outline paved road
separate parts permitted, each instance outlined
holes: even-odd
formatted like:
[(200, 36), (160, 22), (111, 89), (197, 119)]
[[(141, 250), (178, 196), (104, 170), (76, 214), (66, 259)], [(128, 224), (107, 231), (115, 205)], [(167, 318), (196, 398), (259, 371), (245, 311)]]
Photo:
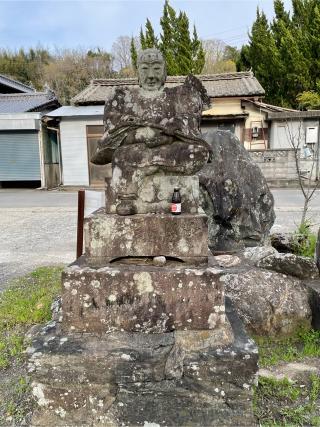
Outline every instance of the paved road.
[[(67, 264), (75, 260), (76, 236), (77, 200), (77, 192), (55, 191), (44, 191), (24, 189), (0, 189), (0, 290), (4, 288), (9, 279), (31, 271), (39, 265), (48, 265)], [(299, 222), (303, 200), (299, 191), (294, 189), (274, 189), (273, 193), (275, 198), (276, 220), (273, 230), (277, 231), (281, 230), (286, 231), (294, 230)], [(311, 203), (310, 215), (312, 220), (315, 224), (320, 224), (320, 189)]]
[[(272, 189), (275, 201), (275, 207), (276, 219), (272, 231), (292, 231), (296, 229), (301, 219), (302, 211), (304, 200), (301, 191), (298, 189)], [(320, 189), (315, 191), (315, 193), (309, 205), (307, 217), (311, 222), (313, 230), (317, 230), (320, 225)]]

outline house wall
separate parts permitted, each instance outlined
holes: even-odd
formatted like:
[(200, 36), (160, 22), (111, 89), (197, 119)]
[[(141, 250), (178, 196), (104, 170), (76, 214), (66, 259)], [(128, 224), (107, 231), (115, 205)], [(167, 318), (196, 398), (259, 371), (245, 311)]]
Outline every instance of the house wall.
[(12, 131), (25, 130), (40, 130), (40, 120), (41, 116), (40, 113), (15, 113), (13, 114), (0, 114), (0, 130), (4, 131), (9, 130), (7, 131), (14, 130)]
[[(201, 130), (203, 134), (205, 133), (209, 133), (209, 134), (219, 129), (227, 130), (231, 131), (239, 138), (240, 142), (243, 134), (244, 125), (243, 124), (243, 120), (236, 119), (234, 120), (226, 120), (223, 124), (226, 126), (222, 126), (222, 122), (218, 122), (214, 121), (211, 122), (207, 121), (203, 121), (201, 124)], [(234, 133), (233, 129), (234, 127)]]
[[(244, 111), (250, 114), (249, 115), (246, 120), (245, 123), (244, 138), (243, 136), (244, 144), (245, 148), (249, 150), (264, 150), (268, 148), (269, 144), (268, 126), (268, 122), (266, 122), (266, 113), (260, 110), (256, 106), (246, 103)], [(252, 131), (253, 127), (259, 127), (258, 137), (252, 137)]]
[(210, 109), (203, 112), (203, 115), (220, 115), (235, 114), (239, 114), (243, 113), (243, 111), (241, 107), (241, 98), (217, 98), (212, 100), (212, 106)]
[[(265, 120), (267, 114), (248, 103), (242, 109), (242, 98), (221, 98), (213, 100), (213, 104), (211, 109), (205, 111), (202, 115), (225, 115), (249, 113), (248, 117), (241, 122), (237, 121), (236, 126), (235, 134), (248, 150), (255, 149), (264, 149), (268, 148), (268, 124)], [(252, 137), (252, 127), (254, 126), (260, 128), (258, 137)]]
[(270, 148), (274, 149), (287, 148), (292, 148), (292, 140), (296, 147), (298, 143), (301, 148), (305, 144), (306, 138), (306, 127), (318, 127), (318, 133), (319, 131), (319, 121), (312, 119), (302, 120), (292, 120), (288, 121), (280, 120), (272, 120), (271, 125), (271, 144)]
[(88, 186), (89, 184), (88, 157), (86, 127), (88, 125), (99, 125), (103, 124), (102, 118), (94, 117), (62, 117), (60, 124), (61, 156), (62, 158), (62, 167), (63, 185), (73, 185)]
[[(203, 112), (203, 116), (210, 115), (221, 116), (225, 115), (240, 114), (244, 113), (241, 107), (241, 98), (221, 98), (219, 99), (214, 99), (212, 104), (212, 108)], [(243, 141), (243, 129), (244, 127), (243, 120), (235, 119), (236, 120), (229, 119), (224, 122), (227, 123), (234, 123), (235, 127), (234, 134), (238, 137), (240, 141)], [(218, 123), (211, 123), (203, 121), (201, 128), (203, 132), (213, 131), (219, 128)]]

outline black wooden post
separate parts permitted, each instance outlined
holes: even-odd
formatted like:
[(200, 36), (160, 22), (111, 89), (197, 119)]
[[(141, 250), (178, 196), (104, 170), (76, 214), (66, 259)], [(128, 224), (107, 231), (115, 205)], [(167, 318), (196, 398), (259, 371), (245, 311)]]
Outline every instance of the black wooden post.
[(319, 227), (317, 241), (316, 246), (315, 257), (316, 263), (320, 274), (320, 229)]
[(78, 211), (77, 232), (77, 258), (78, 258), (82, 255), (83, 251), (83, 236), (84, 216), (85, 196), (85, 191), (83, 190), (79, 190), (78, 193)]

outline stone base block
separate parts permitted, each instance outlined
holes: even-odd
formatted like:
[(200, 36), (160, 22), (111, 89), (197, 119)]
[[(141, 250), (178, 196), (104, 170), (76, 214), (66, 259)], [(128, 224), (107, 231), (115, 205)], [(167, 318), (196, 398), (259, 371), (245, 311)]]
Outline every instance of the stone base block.
[(158, 333), (176, 330), (189, 330), (216, 329), (224, 325), (225, 321), (224, 292), (224, 285), (219, 279), (219, 271), (212, 268), (178, 268), (135, 266), (127, 265), (94, 269), (77, 264), (73, 264), (65, 270), (62, 276), (62, 288), (63, 327), (65, 331), (90, 332), (108, 332), (118, 330), (143, 332), (148, 333)]
[(32, 420), (32, 425), (44, 427), (59, 426), (164, 426), (251, 426), (256, 424), (252, 412), (252, 389), (256, 376), (258, 354), (256, 346), (244, 333), (238, 318), (233, 319), (229, 314), (235, 340), (230, 341), (230, 332), (204, 331), (179, 331), (163, 334), (150, 334), (118, 332), (96, 336), (89, 334), (73, 334), (63, 335), (56, 326), (52, 324), (34, 334), (29, 352), (29, 369), (32, 380), (32, 390), (38, 405)]
[[(183, 175), (177, 176), (159, 175), (145, 176), (140, 184), (135, 205), (138, 214), (153, 213), (170, 213), (172, 195), (175, 187), (179, 187), (182, 199), (182, 213), (198, 214), (199, 205), (199, 180), (198, 176), (189, 176)], [(106, 178), (106, 213), (116, 213), (116, 207), (119, 202), (118, 195), (119, 190), (117, 183), (113, 182), (112, 178)]]
[(195, 263), (202, 263), (207, 261), (208, 247), (207, 216), (203, 214), (192, 215), (184, 214), (180, 215), (162, 214), (155, 215), (151, 214), (127, 216), (111, 215), (106, 215), (104, 209), (100, 209), (85, 219), (85, 250), (88, 264), (96, 267), (105, 265), (109, 262), (118, 258), (131, 257), (151, 257), (158, 256), (175, 257), (181, 260), (193, 258)]

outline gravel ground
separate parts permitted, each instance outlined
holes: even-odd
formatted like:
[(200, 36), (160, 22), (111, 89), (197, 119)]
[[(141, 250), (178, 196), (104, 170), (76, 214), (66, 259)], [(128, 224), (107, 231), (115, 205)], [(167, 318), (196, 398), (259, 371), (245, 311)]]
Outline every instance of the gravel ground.
[(0, 291), (4, 289), (8, 281), (13, 278), (27, 273), (42, 265), (56, 265), (67, 264), (73, 261), (76, 257), (76, 232), (77, 212), (75, 208), (48, 207), (44, 208), (38, 207), (33, 208), (0, 208), (0, 215)]

